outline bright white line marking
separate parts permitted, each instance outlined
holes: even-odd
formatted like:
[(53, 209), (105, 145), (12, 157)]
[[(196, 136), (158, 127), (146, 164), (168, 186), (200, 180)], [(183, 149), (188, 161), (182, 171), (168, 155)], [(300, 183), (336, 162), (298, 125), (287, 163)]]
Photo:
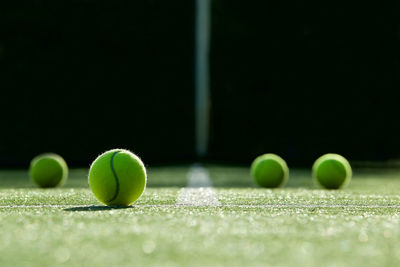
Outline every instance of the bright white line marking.
[(177, 205), (190, 206), (220, 206), (220, 203), (217, 197), (217, 195), (214, 189), (205, 187), (202, 187), (198, 188), (184, 188), (180, 190), (177, 201)]
[(192, 188), (207, 187), (211, 187), (212, 185), (209, 174), (208, 170), (198, 164), (193, 164), (189, 170), (187, 179), (187, 187)]
[(177, 205), (196, 206), (219, 206), (221, 205), (218, 199), (216, 190), (211, 187), (212, 186), (208, 171), (203, 167), (201, 165), (195, 164), (190, 169), (188, 173), (188, 183), (186, 188), (183, 188), (179, 191), (177, 199)]

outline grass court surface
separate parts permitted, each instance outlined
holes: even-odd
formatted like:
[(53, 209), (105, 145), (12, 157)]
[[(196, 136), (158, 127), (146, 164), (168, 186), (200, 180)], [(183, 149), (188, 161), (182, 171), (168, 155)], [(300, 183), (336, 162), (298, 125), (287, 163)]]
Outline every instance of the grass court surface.
[(220, 266), (396, 266), (400, 260), (400, 170), (355, 170), (353, 179), (348, 188), (337, 191), (319, 189), (313, 183), (309, 170), (292, 170), (287, 187), (271, 190), (257, 188), (250, 177), (248, 168), (216, 166), (207, 166), (219, 205), (180, 205), (178, 199), (187, 183), (189, 166), (173, 167), (154, 167), (148, 169), (148, 186), (143, 196), (130, 208), (114, 208), (101, 205), (87, 186), (87, 169), (72, 169), (65, 187), (54, 189), (36, 189), (29, 180), (27, 171), (6, 170), (0, 171), (0, 266)]

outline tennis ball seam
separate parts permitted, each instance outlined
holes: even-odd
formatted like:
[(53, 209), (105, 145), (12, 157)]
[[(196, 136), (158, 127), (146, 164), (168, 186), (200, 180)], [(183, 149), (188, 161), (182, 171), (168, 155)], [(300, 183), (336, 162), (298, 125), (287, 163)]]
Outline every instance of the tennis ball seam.
[(120, 186), (119, 179), (115, 170), (114, 165), (114, 160), (115, 156), (121, 151), (116, 151), (112, 156), (110, 161), (110, 165), (116, 184), (116, 189), (114, 195), (108, 202), (112, 202), (113, 201), (118, 197), (120, 189)]

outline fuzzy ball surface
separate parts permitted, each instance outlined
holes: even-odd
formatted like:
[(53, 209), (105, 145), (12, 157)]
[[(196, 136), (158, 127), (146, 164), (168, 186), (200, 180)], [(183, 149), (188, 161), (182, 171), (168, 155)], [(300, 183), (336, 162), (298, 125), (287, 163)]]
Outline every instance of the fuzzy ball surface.
[(347, 186), (351, 180), (352, 176), (352, 170), (351, 166), (347, 160), (342, 156), (338, 154), (331, 154), (326, 154), (317, 159), (314, 164), (312, 169), (313, 177), (318, 184), (327, 189), (338, 189), (343, 188)]
[(145, 190), (147, 179), (146, 169), (141, 159), (131, 152), (124, 149), (114, 149), (105, 152), (96, 158), (90, 167), (88, 180), (90, 188), (98, 200), (106, 205), (115, 206), (128, 206), (138, 199)]
[(287, 182), (289, 175), (289, 169), (286, 163), (282, 158), (277, 155), (273, 154), (265, 154), (256, 158), (253, 162), (251, 166), (251, 174), (257, 184), (261, 187), (270, 188), (274, 188), (283, 186)]
[(56, 154), (52, 153), (44, 153), (46, 154), (41, 154), (32, 159), (29, 172), (32, 181), (38, 186), (44, 188), (48, 188), (60, 186), (66, 182), (68, 175), (68, 167), (64, 159), (60, 156)]

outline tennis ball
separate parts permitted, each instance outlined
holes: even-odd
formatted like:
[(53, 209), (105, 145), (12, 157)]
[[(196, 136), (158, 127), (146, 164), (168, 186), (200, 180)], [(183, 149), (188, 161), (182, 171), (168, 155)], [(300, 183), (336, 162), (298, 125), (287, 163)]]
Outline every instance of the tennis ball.
[(47, 188), (59, 186), (63, 184), (66, 180), (68, 175), (68, 168), (66, 163), (62, 157), (56, 154), (52, 153), (46, 153), (37, 156), (33, 158), (30, 164), (30, 171), (29, 171), (31, 179), (36, 185), (43, 188)]
[(88, 181), (91, 189), (98, 200), (107, 205), (128, 206), (138, 199), (144, 191), (146, 186), (147, 176), (145, 167), (141, 160), (134, 154), (127, 150), (121, 149), (114, 149), (105, 152), (96, 158), (90, 167)]
[(312, 170), (315, 181), (323, 187), (329, 189), (336, 189), (343, 188), (348, 185), (351, 179), (352, 175), (352, 171), (351, 167), (349, 163), (343, 156), (336, 154), (325, 154), (316, 160), (313, 166)]
[(256, 158), (253, 162), (251, 166), (251, 174), (256, 182), (260, 187), (273, 188), (283, 186), (287, 182), (289, 175), (289, 169), (286, 163), (282, 158), (277, 155), (273, 154), (265, 154)]

